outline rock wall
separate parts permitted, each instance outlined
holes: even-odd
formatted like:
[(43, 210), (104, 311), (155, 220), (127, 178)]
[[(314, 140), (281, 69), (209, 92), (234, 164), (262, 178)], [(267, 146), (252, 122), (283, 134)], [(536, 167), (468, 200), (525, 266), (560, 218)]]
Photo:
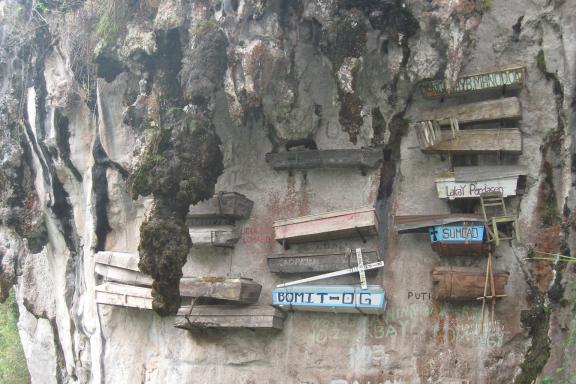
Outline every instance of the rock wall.
[[(33, 383), (443, 383), (490, 383), (575, 382), (576, 288), (572, 264), (523, 261), (536, 250), (567, 255), (573, 246), (573, 94), (575, 87), (575, 2), (543, 0), (370, 1), (326, 0), (295, 1), (265, 0), (28, 1), (4, 0), (0, 2), (0, 182), (0, 296), (15, 285), (20, 309), (19, 329)], [(256, 203), (249, 219), (238, 223), (242, 238), (233, 250), (191, 248), (181, 272), (188, 276), (252, 277), (264, 286), (259, 303), (270, 304), (272, 287), (289, 278), (269, 273), (265, 257), (282, 249), (273, 239), (273, 220), (375, 204), (380, 218), (380, 234), (363, 245), (359, 238), (297, 245), (293, 251), (339, 250), (360, 246), (378, 249), (387, 265), (369, 280), (385, 287), (388, 303), (383, 317), (299, 312), (289, 313), (282, 332), (212, 331), (196, 334), (172, 327), (173, 319), (151, 312), (95, 304), (94, 287), (102, 279), (94, 273), (94, 254), (98, 249), (138, 253), (141, 226), (161, 207), (171, 213), (163, 216), (181, 220), (185, 213), (180, 206), (166, 208), (171, 195), (190, 204), (211, 194), (212, 190), (241, 192)], [(505, 296), (496, 305), (495, 322), (480, 330), (480, 304), (446, 304), (432, 300), (430, 270), (438, 265), (485, 266), (485, 259), (442, 259), (430, 249), (427, 235), (397, 235), (392, 225), (393, 215), (450, 212), (447, 203), (437, 198), (433, 178), (450, 167), (445, 157), (421, 153), (412, 124), (425, 109), (482, 99), (478, 96), (429, 101), (422, 98), (417, 85), (423, 79), (442, 78), (452, 84), (461, 72), (514, 63), (527, 66), (526, 86), (521, 90), (523, 153), (518, 159), (502, 158), (501, 162), (517, 161), (529, 169), (526, 193), (510, 202), (519, 215), (521, 243), (499, 247), (495, 266), (511, 273)], [(358, 170), (273, 171), (265, 161), (265, 153), (280, 151), (300, 140), (313, 141), (320, 149), (382, 146), (385, 161), (379, 169), (363, 174)], [(185, 162), (210, 152), (194, 134), (199, 128), (218, 138), (223, 170), (207, 176)], [(138, 175), (155, 187), (134, 190), (134, 180)], [(333, 283), (355, 283), (354, 276), (336, 278)], [(493, 164), (490, 157), (479, 157), (480, 164)], [(170, 270), (179, 269), (182, 260), (176, 260)]]

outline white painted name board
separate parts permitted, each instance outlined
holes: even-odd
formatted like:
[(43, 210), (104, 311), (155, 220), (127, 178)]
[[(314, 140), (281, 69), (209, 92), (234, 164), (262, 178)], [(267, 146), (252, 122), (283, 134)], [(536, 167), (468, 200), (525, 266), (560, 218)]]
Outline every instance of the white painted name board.
[(454, 178), (448, 178), (436, 179), (436, 186), (439, 198), (457, 199), (462, 198), (480, 198), (481, 194), (489, 192), (498, 192), (502, 193), (503, 197), (514, 196), (517, 194), (518, 176), (508, 178), (470, 182), (458, 182), (454, 181)]
[(383, 288), (379, 286), (369, 286), (366, 290), (358, 286), (340, 285), (332, 286), (295, 286), (283, 288), (278, 288), (273, 291), (273, 305), (278, 306), (284, 309), (295, 310), (350, 313), (379, 314), (383, 313), (385, 308), (385, 294)]

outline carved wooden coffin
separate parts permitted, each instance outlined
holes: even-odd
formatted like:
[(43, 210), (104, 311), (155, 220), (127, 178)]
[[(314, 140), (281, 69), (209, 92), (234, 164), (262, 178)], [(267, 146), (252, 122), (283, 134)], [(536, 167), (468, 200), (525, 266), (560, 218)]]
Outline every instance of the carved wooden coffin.
[[(433, 290), (433, 295), (435, 299), (442, 300), (474, 300), (484, 296), (484, 290), (486, 279), (486, 271), (478, 268), (462, 267), (437, 267), (432, 270)], [(510, 273), (502, 271), (494, 271), (494, 282), (496, 295), (504, 295), (505, 289), (508, 279)], [(488, 284), (486, 296), (491, 296), (490, 282)]]
[(379, 286), (368, 286), (367, 290), (357, 286), (342, 285), (314, 286), (300, 285), (282, 288), (276, 288), (273, 292), (273, 305), (288, 310), (318, 311), (323, 312), (348, 313), (373, 314), (382, 314), (385, 309), (385, 294), (383, 288)]
[(214, 226), (212, 227), (192, 227), (188, 230), (194, 247), (211, 246), (233, 248), (240, 238), (240, 234), (232, 226)]
[(152, 309), (152, 301), (151, 288), (133, 286), (111, 282), (107, 282), (95, 287), (96, 303), (101, 304), (112, 305), (117, 306), (144, 309)]
[(245, 196), (235, 192), (221, 192), (216, 194), (210, 199), (201, 202), (190, 207), (187, 219), (188, 225), (194, 226), (230, 224), (235, 220), (247, 219), (250, 216), (254, 203)]
[[(357, 260), (355, 252), (351, 252), (331, 253), (306, 253), (289, 255), (281, 254), (268, 256), (268, 265), (271, 272), (276, 273), (298, 273), (321, 272), (331, 272), (357, 266)], [(362, 250), (364, 264), (380, 261), (380, 258), (377, 252), (372, 250)]]
[(362, 208), (345, 210), (313, 215), (304, 216), (290, 219), (278, 220), (273, 223), (274, 231), (276, 240), (281, 243), (285, 241), (291, 243), (322, 240), (358, 236), (367, 236), (377, 234), (378, 228), (378, 220), (373, 207), (364, 207)]
[(476, 167), (454, 167), (454, 172), (444, 177), (437, 178), (435, 181), (439, 198), (457, 199), (464, 198), (480, 198), (481, 193), (490, 192), (501, 192), (504, 197), (514, 196), (523, 192), (523, 188), (527, 172), (524, 167), (514, 166), (480, 166)]
[(481, 71), (469, 73), (460, 76), (452, 88), (448, 89), (444, 80), (433, 80), (425, 81), (420, 84), (421, 91), (424, 97), (430, 98), (460, 95), (485, 91), (503, 89), (518, 89), (523, 86), (525, 78), (525, 67), (520, 65), (510, 65), (501, 67), (485, 69)]
[(181, 307), (175, 321), (175, 327), (190, 330), (198, 329), (215, 328), (231, 329), (244, 328), (252, 329), (256, 330), (260, 329), (281, 330), (283, 327), (284, 314), (279, 310), (271, 306), (259, 305), (250, 305), (246, 306), (234, 305), (196, 305), (193, 309), (188, 318), (184, 317), (190, 313), (190, 307)]
[(484, 224), (462, 222), (457, 225), (434, 226), (429, 228), (429, 233), (431, 241), (431, 246), (433, 250), (442, 256), (484, 256), (488, 254), (489, 246), (484, 240)]
[(381, 148), (362, 148), (360, 149), (342, 149), (320, 150), (299, 150), (276, 153), (267, 153), (265, 156), (266, 161), (274, 170), (306, 169), (319, 168), (350, 168), (371, 169), (376, 168), (383, 162), (383, 152)]
[(221, 300), (234, 301), (247, 304), (256, 303), (260, 295), (262, 286), (251, 279), (243, 278), (204, 277), (185, 277), (180, 280), (180, 295), (184, 297), (192, 297), (196, 298), (200, 297), (217, 299)]

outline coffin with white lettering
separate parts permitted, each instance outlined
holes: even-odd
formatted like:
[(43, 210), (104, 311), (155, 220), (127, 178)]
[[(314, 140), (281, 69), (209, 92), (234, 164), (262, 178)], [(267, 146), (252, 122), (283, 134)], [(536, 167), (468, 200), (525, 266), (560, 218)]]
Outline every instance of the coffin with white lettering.
[(433, 250), (442, 256), (484, 256), (488, 254), (489, 246), (484, 240), (484, 225), (475, 223), (461, 223), (461, 225), (434, 226), (429, 228), (429, 233), (431, 241), (431, 246)]
[(363, 237), (377, 234), (378, 226), (378, 220), (373, 207), (361, 207), (363, 208), (352, 209), (298, 217), (290, 219), (278, 220), (273, 223), (275, 238), (278, 242), (283, 243), (289, 242), (292, 243), (325, 240), (352, 237)]
[(526, 68), (521, 65), (510, 65), (506, 66), (489, 68), (476, 72), (465, 74), (459, 77), (454, 85), (449, 90), (445, 80), (433, 80), (425, 81), (420, 84), (421, 91), (424, 97), (428, 98), (447, 97), (493, 90), (508, 89), (518, 89), (522, 87), (524, 83), (526, 74)]
[[(268, 256), (268, 265), (271, 272), (276, 273), (292, 273), (331, 272), (357, 266), (357, 258), (355, 252), (350, 252), (316, 253), (282, 254)], [(363, 259), (365, 264), (373, 263), (381, 260), (377, 252), (372, 250), (362, 250)]]
[(373, 314), (383, 314), (386, 305), (384, 289), (379, 286), (369, 286), (366, 290), (358, 286), (342, 285), (330, 285), (326, 286), (308, 285), (301, 285), (282, 288), (276, 288), (273, 292), (273, 305), (288, 310), (316, 311), (323, 312), (348, 313)]
[(454, 172), (446, 176), (435, 179), (437, 191), (439, 198), (455, 199), (468, 198), (480, 198), (482, 193), (491, 192), (500, 192), (503, 197), (515, 196), (523, 192), (527, 172), (524, 167), (516, 166), (472, 166), (468, 167), (454, 167)]

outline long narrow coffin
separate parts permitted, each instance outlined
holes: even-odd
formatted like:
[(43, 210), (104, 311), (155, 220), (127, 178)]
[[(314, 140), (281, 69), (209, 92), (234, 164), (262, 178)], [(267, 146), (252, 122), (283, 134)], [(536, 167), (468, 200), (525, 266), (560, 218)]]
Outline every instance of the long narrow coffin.
[(522, 135), (520, 130), (516, 128), (502, 128), (500, 129), (472, 129), (460, 130), (453, 136), (452, 132), (448, 130), (441, 130), (439, 139), (435, 144), (427, 145), (424, 140), (420, 139), (421, 148), (424, 153), (452, 153), (456, 154), (467, 153), (471, 154), (480, 153), (500, 152), (514, 154), (522, 154)]
[(397, 215), (394, 219), (395, 227), (398, 233), (413, 233), (422, 232), (420, 233), (428, 232), (430, 227), (439, 226), (462, 222), (484, 223), (484, 219), (481, 215), (473, 214), (463, 214), (456, 213), (452, 214), (419, 215)]
[(385, 309), (385, 294), (383, 288), (379, 286), (370, 286), (366, 289), (356, 286), (339, 285), (319, 286), (309, 286), (304, 285), (282, 288), (273, 289), (273, 305), (288, 310), (318, 311), (323, 312), (350, 313), (373, 314), (382, 314)]
[(106, 281), (110, 281), (117, 282), (130, 285), (145, 286), (151, 286), (153, 281), (152, 277), (141, 272), (138, 272), (131, 270), (109, 265), (99, 264), (95, 264), (95, 272), (100, 275), (104, 277)]
[(514, 166), (479, 166), (477, 167), (454, 167), (454, 172), (447, 176), (439, 178), (435, 180), (437, 190), (439, 198), (457, 199), (466, 198), (480, 198), (481, 193), (490, 192), (501, 192), (503, 197), (515, 196), (521, 192), (525, 179), (527, 173), (524, 167)]
[(138, 264), (139, 258), (137, 254), (131, 253), (120, 252), (110, 251), (100, 251), (95, 254), (94, 259), (97, 264), (108, 265), (134, 271), (139, 272)]
[(522, 111), (520, 103), (517, 97), (505, 98), (445, 107), (424, 112), (421, 116), (421, 120), (428, 120), (435, 121), (441, 126), (447, 126), (451, 125), (451, 119), (457, 119), (459, 124), (477, 123), (504, 120), (514, 120), (521, 119), (522, 115)]
[(519, 89), (524, 85), (526, 68), (518, 64), (498, 67), (485, 69), (483, 70), (462, 75), (456, 82), (452, 88), (448, 89), (444, 80), (433, 80), (422, 82), (420, 86), (423, 96), (429, 98), (457, 96), (458, 95), (467, 94), (500, 89)]
[[(486, 273), (483, 269), (464, 267), (437, 267), (432, 270), (433, 290), (433, 295), (435, 299), (452, 301), (469, 300), (475, 300), (484, 296), (484, 292), (486, 280)], [(497, 296), (504, 295), (506, 285), (508, 281), (509, 273), (502, 271), (494, 271), (494, 278), (495, 292)], [(488, 283), (487, 296), (491, 296), (490, 283)]]
[(262, 286), (251, 279), (243, 278), (200, 277), (187, 277), (180, 279), (180, 295), (184, 297), (192, 297), (196, 298), (200, 297), (239, 302), (239, 303), (250, 304), (257, 302), (261, 292)]
[(429, 227), (429, 233), (431, 241), (431, 246), (433, 250), (442, 256), (484, 256), (488, 254), (489, 246), (484, 240), (484, 224), (462, 222), (457, 225), (448, 225)]
[(190, 307), (181, 307), (178, 312), (174, 326), (180, 328), (190, 330), (198, 329), (215, 328), (232, 329), (245, 328), (257, 330), (260, 329), (281, 330), (283, 327), (284, 314), (279, 310), (271, 306), (257, 305), (242, 306), (236, 305), (198, 305), (193, 307), (191, 314), (190, 311)]
[(209, 227), (190, 227), (189, 232), (193, 246), (197, 247), (208, 246), (233, 248), (240, 238), (240, 234), (233, 227), (227, 226), (211, 226)]
[(321, 150), (299, 150), (276, 153), (267, 153), (265, 156), (266, 161), (274, 170), (308, 169), (317, 168), (350, 168), (371, 169), (376, 168), (383, 162), (383, 152), (381, 148), (362, 148), (360, 149), (343, 149)]
[(218, 225), (223, 223), (228, 224), (236, 220), (246, 219), (250, 216), (254, 203), (245, 196), (235, 192), (221, 192), (216, 194), (210, 199), (201, 202), (190, 207), (187, 219), (188, 225), (194, 226), (199, 225)]
[(285, 241), (293, 243), (359, 236), (376, 235), (378, 228), (378, 221), (373, 207), (362, 207), (364, 208), (353, 209), (299, 217), (295, 218), (275, 221), (273, 225), (276, 240), (281, 243)]
[[(293, 273), (330, 272), (358, 266), (357, 265), (357, 258), (355, 252), (330, 253), (305, 253), (289, 255), (281, 254), (268, 256), (268, 265), (271, 272), (276, 273)], [(376, 251), (362, 250), (364, 264), (374, 263), (381, 260)]]
[(152, 309), (152, 301), (151, 288), (141, 287), (109, 282), (96, 286), (95, 289), (96, 303), (117, 306), (144, 309)]

